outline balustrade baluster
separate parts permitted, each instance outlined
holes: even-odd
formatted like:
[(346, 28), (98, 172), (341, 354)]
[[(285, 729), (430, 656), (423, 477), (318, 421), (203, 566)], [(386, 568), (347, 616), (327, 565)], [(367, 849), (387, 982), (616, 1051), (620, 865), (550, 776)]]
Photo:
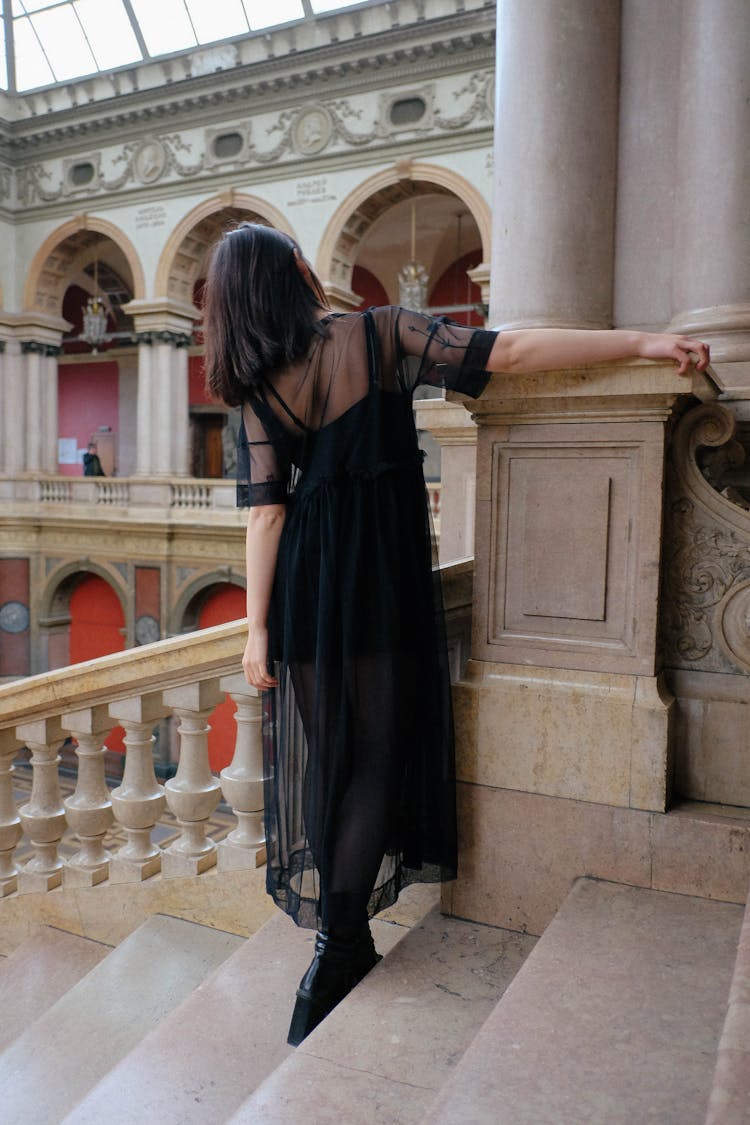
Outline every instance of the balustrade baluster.
[(18, 877), (18, 892), (23, 893), (51, 890), (62, 882), (63, 863), (57, 852), (66, 826), (65, 812), (62, 803), (58, 772), (59, 750), (66, 738), (58, 716), (21, 724), (16, 729), (16, 735), (32, 752), (32, 789), (29, 801), (18, 810), (24, 832), (34, 848), (34, 854), (20, 869)]
[(207, 739), (208, 731), (207, 718), (222, 698), (216, 678), (168, 690), (163, 693), (164, 702), (179, 717), (180, 754), (177, 772), (165, 785), (168, 807), (180, 823), (181, 835), (164, 851), (162, 869), (164, 876), (197, 874), (214, 865), (217, 859), (216, 845), (206, 834), (208, 818), (219, 803), (221, 792), (220, 784), (209, 768)]
[(0, 730), (0, 899), (16, 891), (18, 870), (14, 861), (14, 852), (23, 832), (13, 796), (12, 776), (14, 771), (13, 763), (17, 750), (22, 746), (12, 729)]
[(265, 836), (263, 820), (264, 795), (263, 788), (263, 766), (261, 724), (261, 696), (259, 691), (249, 685), (241, 673), (220, 678), (220, 689), (230, 695), (237, 706), (235, 717), (237, 728), (235, 750), (231, 764), (221, 771), (220, 777), (223, 794), (237, 818), (239, 824), (218, 846), (218, 865), (220, 869), (234, 869), (260, 866), (266, 859)]
[(160, 693), (151, 693), (110, 704), (109, 715), (125, 728), (126, 755), (122, 784), (111, 792), (111, 798), (115, 819), (125, 830), (127, 841), (112, 858), (109, 866), (111, 883), (135, 882), (144, 880), (161, 869), (162, 851), (152, 843), (151, 834), (165, 807), (165, 789), (156, 779), (153, 760), (154, 726), (167, 714)]
[(110, 855), (103, 845), (104, 838), (113, 821), (112, 805), (105, 778), (105, 749), (102, 743), (115, 725), (105, 704), (64, 714), (61, 721), (64, 729), (70, 732), (77, 741), (78, 775), (75, 793), (64, 801), (68, 823), (77, 835), (81, 845), (79, 850), (66, 866), (64, 877), (65, 884), (75, 886), (92, 886), (107, 879)]

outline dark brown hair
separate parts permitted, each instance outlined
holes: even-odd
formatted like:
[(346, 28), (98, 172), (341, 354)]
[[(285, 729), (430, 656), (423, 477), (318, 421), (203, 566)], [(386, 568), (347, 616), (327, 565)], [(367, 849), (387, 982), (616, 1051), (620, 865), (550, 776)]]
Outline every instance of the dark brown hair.
[(328, 307), (324, 291), (316, 276), (307, 266), (295, 241), (283, 232), (258, 224), (244, 223), (223, 236), (215, 248), (203, 292), (206, 384), (211, 395), (231, 406), (239, 405), (252, 396), (262, 378), (288, 365), (305, 353), (319, 320), (320, 310)]

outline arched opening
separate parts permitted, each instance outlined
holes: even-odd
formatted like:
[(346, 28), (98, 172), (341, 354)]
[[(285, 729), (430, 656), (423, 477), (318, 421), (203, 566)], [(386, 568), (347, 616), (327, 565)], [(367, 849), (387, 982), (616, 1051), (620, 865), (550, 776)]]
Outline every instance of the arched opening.
[[(409, 261), (416, 260), (426, 276), (426, 291), (420, 308), (435, 316), (445, 315), (460, 323), (477, 327), (485, 325), (481, 290), (467, 273), (483, 262), (487, 253), (487, 215), (457, 177), (422, 178), (416, 165), (408, 167), (413, 177), (382, 174), (375, 178), (370, 195), (360, 188), (347, 209), (346, 200), (337, 213), (338, 231), (332, 221), (322, 241), (319, 268), (328, 281), (331, 298), (345, 307), (362, 309), (379, 304), (415, 304), (401, 296), (399, 274)], [(427, 482), (439, 482), (441, 474), (441, 449), (430, 433), (419, 431), (419, 443), (425, 455), (424, 471)], [(418, 388), (416, 397), (432, 397), (440, 394), (436, 389)], [(476, 209), (467, 206), (467, 195)]]
[[(58, 585), (51, 600), (49, 629), (47, 640), (47, 661), (50, 669), (83, 662), (121, 651), (126, 648), (126, 622), (124, 608), (118, 593), (102, 575), (87, 570), (70, 572)], [(117, 725), (105, 741), (105, 747), (119, 757), (125, 753), (124, 731)], [(122, 773), (121, 762), (114, 765), (109, 761), (106, 772), (115, 776)]]
[[(58, 473), (76, 477), (85, 473), (84, 454), (91, 442), (96, 443), (100, 469), (106, 476), (129, 475), (135, 468), (135, 433), (137, 370), (132, 320), (122, 309), (135, 296), (137, 285), (132, 252), (111, 233), (79, 224), (54, 245), (46, 247), (46, 258), (38, 263), (33, 298), (35, 306), (62, 317), (68, 324), (62, 339), (62, 353), (58, 366)], [(99, 333), (94, 332), (86, 314), (101, 309)]]
[[(222, 197), (202, 204), (179, 225), (165, 249), (157, 270), (157, 291), (163, 291), (169, 299), (183, 305), (201, 308), (203, 286), (212, 249), (221, 236), (241, 222), (250, 221), (288, 230), (280, 213), (252, 197), (231, 193), (231, 203)], [(216, 478), (233, 476), (235, 467), (236, 434), (239, 426), (238, 411), (230, 411), (210, 398), (205, 389), (203, 351), (200, 322), (195, 322), (194, 343), (188, 357), (188, 383), (190, 438), (190, 473), (197, 478)]]

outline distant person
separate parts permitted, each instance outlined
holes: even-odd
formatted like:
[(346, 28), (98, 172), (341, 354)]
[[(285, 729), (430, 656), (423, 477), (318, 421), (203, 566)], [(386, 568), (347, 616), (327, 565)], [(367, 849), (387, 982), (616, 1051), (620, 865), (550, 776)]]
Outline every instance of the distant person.
[(103, 470), (100, 459), (97, 452), (97, 444), (93, 441), (88, 444), (87, 450), (83, 455), (83, 468), (84, 476), (104, 477), (106, 475)]

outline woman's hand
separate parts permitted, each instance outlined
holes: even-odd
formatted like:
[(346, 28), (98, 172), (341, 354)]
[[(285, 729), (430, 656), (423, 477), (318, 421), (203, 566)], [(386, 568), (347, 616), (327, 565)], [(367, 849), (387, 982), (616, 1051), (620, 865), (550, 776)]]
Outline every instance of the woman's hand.
[(260, 690), (266, 690), (277, 686), (278, 680), (269, 673), (267, 664), (268, 650), (268, 634), (266, 626), (250, 626), (242, 663), (243, 669), (247, 682)]
[(642, 333), (643, 344), (639, 354), (641, 358), (656, 360), (674, 360), (678, 365), (678, 374), (686, 375), (693, 364), (699, 372), (705, 371), (710, 361), (709, 346), (703, 342), (683, 335), (648, 333)]

